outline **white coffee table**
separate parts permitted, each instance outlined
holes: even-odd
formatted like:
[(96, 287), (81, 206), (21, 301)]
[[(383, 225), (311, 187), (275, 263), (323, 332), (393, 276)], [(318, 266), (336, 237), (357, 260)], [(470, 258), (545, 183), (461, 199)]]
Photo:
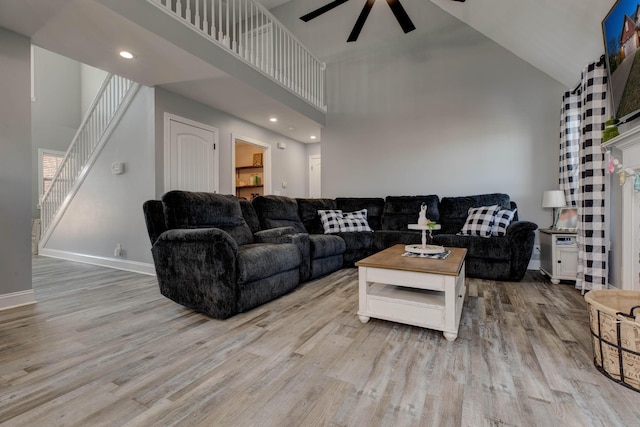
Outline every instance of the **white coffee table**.
[(443, 331), (445, 338), (450, 341), (456, 340), (466, 290), (465, 283), (465, 258), (467, 250), (462, 248), (445, 248), (452, 252), (445, 260), (402, 256), (404, 252), (404, 245), (396, 245), (355, 263), (359, 270), (359, 309), (357, 313), (362, 323), (367, 323), (371, 317)]

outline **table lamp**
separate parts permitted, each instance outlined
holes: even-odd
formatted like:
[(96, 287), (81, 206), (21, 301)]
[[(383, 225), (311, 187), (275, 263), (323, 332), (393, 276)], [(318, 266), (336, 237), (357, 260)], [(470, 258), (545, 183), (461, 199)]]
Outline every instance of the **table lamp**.
[(543, 192), (542, 205), (543, 208), (553, 208), (553, 221), (551, 229), (556, 229), (557, 223), (558, 218), (556, 214), (556, 209), (560, 207), (565, 207), (566, 205), (564, 191), (560, 190), (551, 190)]

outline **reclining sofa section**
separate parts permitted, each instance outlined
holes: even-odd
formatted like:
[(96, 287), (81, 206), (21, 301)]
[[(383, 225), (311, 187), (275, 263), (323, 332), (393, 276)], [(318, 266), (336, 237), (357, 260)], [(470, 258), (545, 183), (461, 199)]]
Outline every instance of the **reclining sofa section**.
[(161, 294), (182, 305), (218, 319), (224, 319), (262, 304), (287, 293), (299, 285), (302, 277), (308, 274), (308, 234), (297, 234), (292, 228), (278, 228), (254, 232), (245, 219), (242, 211), (252, 212), (252, 206), (247, 202), (243, 207), (238, 199), (230, 195), (177, 191), (165, 193), (161, 201), (151, 200), (144, 203), (143, 208), (148, 232), (152, 245), (152, 253)]

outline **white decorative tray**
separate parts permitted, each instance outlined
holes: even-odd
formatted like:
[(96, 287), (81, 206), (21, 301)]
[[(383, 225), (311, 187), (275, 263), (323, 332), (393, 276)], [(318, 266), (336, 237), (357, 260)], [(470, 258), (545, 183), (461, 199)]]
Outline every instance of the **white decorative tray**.
[(416, 244), (412, 245), (405, 245), (405, 251), (408, 252), (420, 254), (438, 254), (444, 252), (445, 248), (443, 246), (433, 245), (419, 245)]
[(433, 230), (438, 230), (442, 229), (440, 224), (436, 224), (430, 227), (426, 225), (414, 224), (408, 224), (408, 229), (413, 230), (421, 230), (426, 231), (430, 229)]

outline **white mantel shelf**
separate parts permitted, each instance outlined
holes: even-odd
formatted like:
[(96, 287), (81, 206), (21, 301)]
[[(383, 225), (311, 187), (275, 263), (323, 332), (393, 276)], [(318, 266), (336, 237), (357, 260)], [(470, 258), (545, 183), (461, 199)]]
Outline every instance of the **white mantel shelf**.
[[(626, 152), (627, 150), (636, 149), (640, 154), (640, 126), (637, 126), (632, 129), (625, 132), (606, 142), (602, 143), (602, 147), (607, 148), (617, 148)], [(627, 167), (632, 167), (634, 166), (624, 164)]]
[[(622, 214), (621, 241), (622, 256), (620, 257), (622, 266), (621, 289), (640, 290), (640, 282), (639, 278), (640, 270), (639, 256), (640, 252), (640, 193), (635, 192), (633, 188), (633, 178), (626, 181), (622, 188)], [(621, 161), (625, 169), (633, 168), (636, 172), (640, 172), (640, 126), (637, 126), (602, 144), (605, 149), (618, 148), (622, 153)]]

